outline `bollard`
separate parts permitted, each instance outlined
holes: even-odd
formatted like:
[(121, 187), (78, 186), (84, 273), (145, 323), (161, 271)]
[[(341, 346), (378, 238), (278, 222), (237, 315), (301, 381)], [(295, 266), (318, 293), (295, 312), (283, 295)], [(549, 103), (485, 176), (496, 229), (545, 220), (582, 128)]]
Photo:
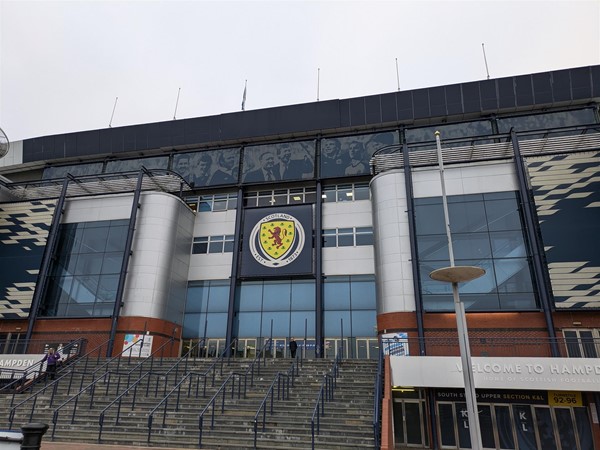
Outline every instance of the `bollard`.
[(49, 427), (47, 424), (39, 423), (30, 423), (20, 427), (23, 434), (23, 440), (21, 446), (21, 450), (40, 450), (42, 438), (44, 434), (45, 434)]

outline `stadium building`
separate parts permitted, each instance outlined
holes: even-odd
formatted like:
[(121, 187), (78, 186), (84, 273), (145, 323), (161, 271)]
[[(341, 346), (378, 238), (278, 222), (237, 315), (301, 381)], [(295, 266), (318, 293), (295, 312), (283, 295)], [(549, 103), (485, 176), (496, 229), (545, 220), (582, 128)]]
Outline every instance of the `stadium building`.
[(232, 342), (239, 356), (252, 356), (267, 338), (273, 338), (273, 357), (287, 357), (289, 338), (295, 338), (306, 357), (377, 358), (382, 347), (388, 353), (385, 386), (383, 443), (421, 448), (471, 448), (462, 379), (451, 286), (429, 278), (431, 271), (450, 265), (434, 131), (441, 133), (448, 203), (456, 263), (484, 268), (485, 276), (459, 286), (466, 310), (483, 443), (486, 449), (590, 450), (599, 447), (600, 352), (600, 65), (339, 100), (326, 101), (188, 119), (38, 137), (13, 143), (0, 165), (0, 338), (7, 349), (31, 339), (59, 343), (82, 337), (95, 344), (111, 339), (113, 355), (137, 335), (147, 335), (155, 346), (175, 337), (178, 353), (200, 341), (202, 356), (217, 355)]

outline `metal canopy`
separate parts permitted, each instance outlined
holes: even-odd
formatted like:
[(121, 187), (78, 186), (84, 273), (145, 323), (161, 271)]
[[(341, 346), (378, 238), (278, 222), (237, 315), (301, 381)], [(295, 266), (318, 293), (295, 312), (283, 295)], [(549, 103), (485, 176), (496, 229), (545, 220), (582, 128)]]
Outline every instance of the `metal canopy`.
[[(79, 176), (75, 177), (67, 174), (69, 181), (66, 196), (71, 197), (112, 194), (130, 192), (134, 192), (140, 171)], [(65, 177), (61, 178), (26, 182), (3, 183), (6, 188), (16, 200), (31, 200), (51, 198), (56, 198), (60, 196)], [(142, 169), (144, 174), (141, 187), (142, 191), (159, 191), (171, 193), (176, 193), (190, 191), (192, 187), (180, 176), (175, 172), (157, 169), (152, 170)]]

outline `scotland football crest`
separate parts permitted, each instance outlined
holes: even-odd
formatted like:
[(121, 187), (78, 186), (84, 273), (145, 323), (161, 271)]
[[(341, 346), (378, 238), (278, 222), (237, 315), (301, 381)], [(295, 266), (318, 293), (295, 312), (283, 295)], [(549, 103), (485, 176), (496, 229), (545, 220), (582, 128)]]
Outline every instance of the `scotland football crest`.
[(312, 208), (309, 204), (274, 208), (250, 208), (245, 210), (244, 240), (241, 276), (252, 277), (279, 276), (297, 274), (312, 274)]
[(305, 241), (305, 233), (303, 228), (299, 221), (294, 217), (288, 214), (282, 213), (274, 213), (266, 216), (254, 226), (250, 236), (250, 251), (257, 262), (267, 267), (282, 267), (289, 264), (296, 259), (303, 249)]

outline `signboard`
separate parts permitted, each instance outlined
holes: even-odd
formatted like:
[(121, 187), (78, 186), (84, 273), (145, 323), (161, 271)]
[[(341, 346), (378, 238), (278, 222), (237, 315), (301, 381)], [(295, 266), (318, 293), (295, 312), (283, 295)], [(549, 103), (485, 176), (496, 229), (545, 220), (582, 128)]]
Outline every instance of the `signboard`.
[(554, 391), (549, 391), (548, 394), (549, 401), (549, 405), (554, 406), (583, 406), (583, 404), (581, 392)]
[(304, 274), (312, 274), (312, 205), (307, 205), (270, 208), (254, 208), (245, 210), (243, 247), (241, 277), (257, 277), (284, 276)]
[(404, 332), (398, 332), (396, 333), (390, 333), (382, 334), (382, 343), (385, 355), (404, 356), (409, 356), (408, 333)]
[[(13, 378), (15, 371), (24, 371), (35, 364), (42, 360), (45, 355), (43, 354), (8, 354), (4, 355), (0, 355), (0, 379)], [(27, 374), (27, 378), (31, 378), (35, 375), (36, 371)]]
[(125, 334), (123, 342), (123, 351), (129, 347), (129, 349), (123, 353), (123, 356), (138, 357), (142, 358), (149, 357), (152, 351), (153, 336), (149, 335), (137, 334)]
[[(549, 404), (549, 393), (545, 391), (502, 390), (489, 390), (481, 389), (476, 392), (476, 397), (477, 401), (483, 403), (536, 404), (545, 405)], [(436, 401), (446, 401), (465, 402), (464, 390), (456, 389), (435, 389), (435, 397)]]
[[(479, 389), (513, 389), (570, 391), (577, 390), (595, 392), (600, 392), (600, 360), (593, 358), (513, 358), (472, 357), (472, 365), (475, 387)], [(402, 357), (390, 356), (393, 385), (423, 387), (446, 387), (465, 388), (460, 357)]]

